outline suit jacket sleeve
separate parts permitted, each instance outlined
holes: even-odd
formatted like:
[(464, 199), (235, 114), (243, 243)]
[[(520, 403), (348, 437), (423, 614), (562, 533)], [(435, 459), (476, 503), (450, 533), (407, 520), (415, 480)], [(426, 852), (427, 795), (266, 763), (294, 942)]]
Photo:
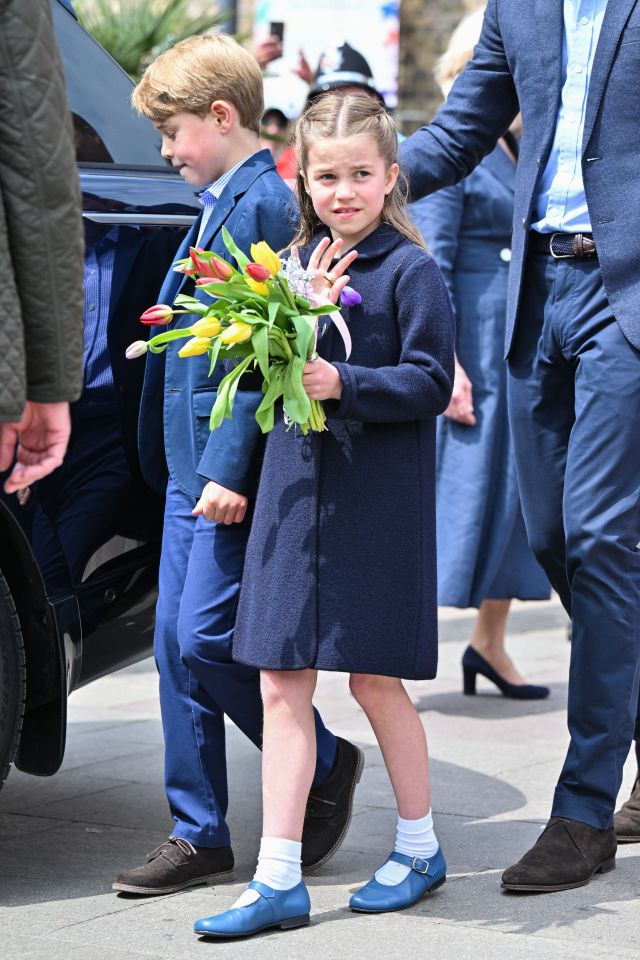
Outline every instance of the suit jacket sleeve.
[(454, 84), (446, 104), (440, 109), (431, 123), (423, 127), (400, 145), (400, 163), (409, 180), (412, 198), (417, 199), (459, 181), (469, 174), (486, 154), (490, 152), (516, 116), (519, 108), (514, 82), (501, 37), (497, 13), (498, 0), (489, 0), (485, 14), (481, 36), (472, 58)]
[(0, 4), (0, 75), (3, 91), (0, 112), (0, 198), (6, 217), (8, 251), (18, 299), (17, 312), (22, 317), (27, 399), (39, 402), (57, 402), (77, 399), (82, 387), (83, 244), (80, 195), (70, 117), (61, 62), (52, 28), (49, 4), (33, 0), (11, 0)]
[(401, 344), (398, 365), (374, 368), (335, 362), (343, 384), (342, 395), (332, 416), (372, 422), (394, 422), (418, 420), (435, 416), (444, 411), (449, 403), (453, 382), (454, 324), (447, 290), (434, 260), (421, 255), (402, 271), (395, 290), (395, 309)]
[[(255, 413), (262, 399), (261, 378), (258, 374), (247, 373), (241, 379), (235, 400), (232, 420), (225, 420), (217, 430), (212, 431), (198, 466), (199, 475), (243, 495), (252, 496), (255, 490), (263, 449), (263, 437), (255, 417)], [(293, 232), (292, 218), (296, 213), (292, 196), (282, 191), (268, 193), (266, 184), (260, 184), (264, 193), (253, 203), (247, 203), (244, 214), (234, 232), (234, 241), (248, 253), (251, 244), (264, 239), (277, 253), (289, 245)]]

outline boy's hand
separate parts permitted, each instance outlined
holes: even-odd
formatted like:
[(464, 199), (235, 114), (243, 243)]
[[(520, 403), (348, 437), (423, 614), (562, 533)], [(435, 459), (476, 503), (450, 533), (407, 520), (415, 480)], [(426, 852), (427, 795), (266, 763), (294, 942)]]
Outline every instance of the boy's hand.
[(339, 400), (342, 393), (342, 383), (337, 368), (320, 357), (305, 364), (302, 383), (305, 390), (310, 399), (321, 400), (334, 399)]
[(222, 486), (210, 480), (204, 488), (201, 496), (192, 512), (194, 516), (203, 515), (207, 520), (228, 525), (243, 522), (248, 506), (248, 499), (244, 496)]

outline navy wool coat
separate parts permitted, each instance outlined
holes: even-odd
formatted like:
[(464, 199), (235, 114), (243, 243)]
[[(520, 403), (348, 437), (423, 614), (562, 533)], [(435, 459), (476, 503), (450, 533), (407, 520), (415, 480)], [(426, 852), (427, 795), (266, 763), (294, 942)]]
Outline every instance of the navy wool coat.
[(345, 363), (343, 343), (333, 325), (323, 317), (325, 331), (317, 343), (320, 355), (336, 364), (343, 384), (341, 401), (327, 401), (328, 431), (305, 436), (285, 426), (281, 411), (268, 438), (246, 561), (233, 645), (234, 659), (246, 664), (276, 670), (312, 668), (422, 679), (433, 678), (437, 668), (437, 645), (434, 492), (435, 418), (449, 403), (453, 380), (454, 321), (446, 287), (434, 259), (385, 223), (358, 245), (359, 256), (350, 269), (351, 284), (363, 297), (363, 305), (343, 311), (353, 338), (353, 354)]

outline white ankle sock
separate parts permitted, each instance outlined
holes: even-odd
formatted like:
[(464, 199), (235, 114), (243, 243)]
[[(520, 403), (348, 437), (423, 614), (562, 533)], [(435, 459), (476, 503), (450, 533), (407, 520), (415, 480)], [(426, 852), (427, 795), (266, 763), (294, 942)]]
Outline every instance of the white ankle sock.
[[(257, 868), (253, 879), (261, 882), (275, 890), (289, 890), (301, 882), (301, 843), (280, 838), (262, 837), (261, 842)], [(255, 890), (247, 889), (233, 905), (235, 907), (243, 907), (255, 902), (259, 896)]]
[[(396, 840), (394, 851), (411, 857), (418, 857), (427, 859), (435, 854), (438, 848), (438, 842), (433, 827), (432, 812), (430, 808), (425, 817), (415, 820), (408, 820), (398, 817)], [(409, 875), (411, 867), (392, 861), (387, 861), (375, 874), (375, 879), (383, 885), (393, 886), (403, 881)]]

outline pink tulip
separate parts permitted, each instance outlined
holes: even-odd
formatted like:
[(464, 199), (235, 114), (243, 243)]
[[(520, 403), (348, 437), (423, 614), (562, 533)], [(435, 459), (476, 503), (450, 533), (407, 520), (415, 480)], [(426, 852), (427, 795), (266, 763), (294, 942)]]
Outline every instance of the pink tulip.
[(173, 316), (173, 311), (171, 307), (165, 304), (158, 304), (147, 309), (140, 317), (140, 322), (148, 326), (159, 326), (168, 324), (171, 320)]

